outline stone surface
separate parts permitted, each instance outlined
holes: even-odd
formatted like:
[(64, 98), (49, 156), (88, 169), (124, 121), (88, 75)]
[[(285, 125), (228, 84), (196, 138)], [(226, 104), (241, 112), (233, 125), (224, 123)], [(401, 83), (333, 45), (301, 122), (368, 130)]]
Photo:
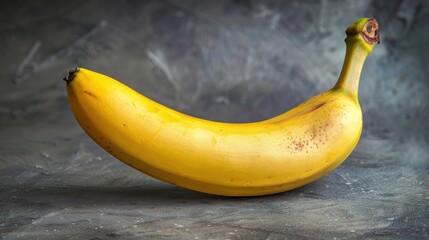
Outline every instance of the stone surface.
[[(139, 239), (143, 238), (192, 239), (352, 239), (359, 238), (392, 239), (427, 239), (429, 235), (428, 149), (429, 133), (429, 68), (427, 60), (429, 41), (429, 5), (423, 1), (167, 1), (10, 1), (0, 3), (0, 41), (2, 55), (0, 66), (0, 235), (3, 239)], [(377, 46), (366, 62), (359, 92), (365, 123), (362, 138), (354, 152), (339, 168), (320, 180), (296, 190), (271, 196), (252, 198), (226, 198), (193, 192), (163, 183), (139, 173), (111, 157), (85, 135), (70, 112), (62, 76), (72, 67), (81, 66), (111, 75), (159, 102), (186, 113), (213, 120), (240, 122), (261, 120), (283, 112), (313, 95), (329, 88), (335, 83), (341, 68), (345, 50), (344, 29), (356, 19), (365, 16), (375, 17), (381, 25), (381, 45)]]

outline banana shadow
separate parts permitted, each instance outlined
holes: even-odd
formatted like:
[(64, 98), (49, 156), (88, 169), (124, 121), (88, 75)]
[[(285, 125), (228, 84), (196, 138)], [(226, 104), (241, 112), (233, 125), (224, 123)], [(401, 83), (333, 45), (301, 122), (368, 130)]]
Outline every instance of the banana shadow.
[(68, 208), (97, 205), (98, 207), (105, 206), (110, 206), (120, 207), (131, 206), (160, 207), (175, 204), (182, 207), (187, 207), (207, 204), (211, 205), (216, 204), (228, 205), (243, 204), (257, 204), (258, 202), (285, 201), (304, 197), (319, 198), (313, 191), (317, 186), (308, 185), (297, 189), (282, 193), (264, 196), (252, 197), (231, 197), (212, 195), (189, 190), (166, 184), (156, 185), (132, 186), (61, 186), (48, 185), (40, 187), (28, 186), (17, 186), (13, 185), (5, 186), (1, 186), (0, 199), (5, 200), (5, 205), (14, 204), (29, 206), (52, 206)]

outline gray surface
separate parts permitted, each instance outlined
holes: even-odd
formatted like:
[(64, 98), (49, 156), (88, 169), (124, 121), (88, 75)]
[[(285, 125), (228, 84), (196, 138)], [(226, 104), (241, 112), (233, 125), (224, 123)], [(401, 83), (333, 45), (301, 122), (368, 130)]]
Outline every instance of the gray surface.
[[(29, 1), (24, 4), (14, 1), (2, 2), (0, 10), (0, 41), (2, 55), (0, 63), (0, 237), (7, 239), (109, 239), (118, 238), (225, 239), (376, 238), (425, 239), (429, 238), (428, 147), (428, 120), (429, 68), (427, 58), (429, 52), (428, 3), (423, 1), (235, 1), (137, 1), (116, 3), (109, 1)], [(68, 106), (64, 83), (60, 80), (70, 67), (80, 66), (108, 74), (130, 85), (146, 95), (175, 109), (204, 118), (226, 121), (251, 121), (263, 119), (282, 112), (311, 96), (329, 88), (335, 83), (341, 67), (345, 50), (344, 30), (351, 23), (362, 16), (375, 16), (380, 23), (383, 43), (377, 46), (365, 65), (360, 88), (360, 99), (364, 114), (364, 131), (359, 145), (343, 165), (321, 180), (287, 193), (255, 198), (226, 198), (192, 192), (151, 179), (109, 156), (86, 136), (75, 121)]]

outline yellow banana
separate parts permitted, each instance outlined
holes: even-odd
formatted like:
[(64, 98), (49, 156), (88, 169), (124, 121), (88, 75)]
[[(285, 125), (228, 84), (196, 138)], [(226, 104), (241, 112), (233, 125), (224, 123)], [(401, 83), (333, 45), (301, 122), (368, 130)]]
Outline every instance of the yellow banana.
[(347, 50), (342, 72), (336, 85), (330, 90), (314, 97), (285, 113), (264, 121), (249, 123), (229, 123), (210, 121), (183, 114), (151, 100), (112, 78), (83, 68), (72, 70), (64, 79), (67, 83), (67, 91), (72, 112), (83, 129), (94, 141), (115, 157), (134, 168), (155, 178), (186, 188), (206, 193), (231, 196), (251, 196), (271, 194), (289, 190), (309, 183), (325, 175), (335, 168), (347, 158), (358, 142), (362, 128), (362, 115), (357, 95), (360, 76), (365, 59), (379, 41), (378, 26), (376, 20), (364, 18), (357, 21), (346, 30), (347, 36), (346, 40)]

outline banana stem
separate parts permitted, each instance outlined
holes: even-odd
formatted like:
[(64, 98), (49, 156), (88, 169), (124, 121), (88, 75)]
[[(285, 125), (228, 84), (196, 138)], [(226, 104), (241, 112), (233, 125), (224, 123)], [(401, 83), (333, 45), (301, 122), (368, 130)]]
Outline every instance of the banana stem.
[(342, 70), (338, 81), (334, 88), (339, 89), (344, 89), (357, 96), (358, 94), (358, 89), (361, 72), (366, 58), (370, 54), (359, 46), (359, 44), (353, 43), (347, 43), (347, 47), (346, 54)]
[(346, 53), (341, 73), (339, 79), (334, 88), (335, 89), (342, 89), (347, 91), (357, 97), (360, 77), (365, 60), (372, 50), (375, 45), (379, 43), (378, 23), (373, 19), (364, 18), (359, 20), (350, 26), (346, 31), (347, 35), (346, 42)]

